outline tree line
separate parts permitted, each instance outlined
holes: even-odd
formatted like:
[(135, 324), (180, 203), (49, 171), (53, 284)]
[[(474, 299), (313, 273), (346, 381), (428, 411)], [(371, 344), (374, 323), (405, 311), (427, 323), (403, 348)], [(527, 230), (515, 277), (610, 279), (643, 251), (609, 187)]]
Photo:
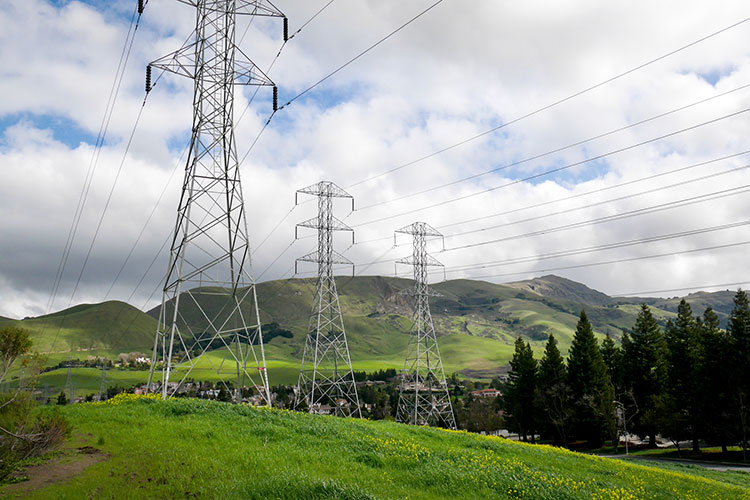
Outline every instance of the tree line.
[(599, 344), (585, 312), (581, 312), (566, 363), (559, 351), (556, 338), (550, 334), (541, 360), (535, 360), (529, 343), (520, 338), (516, 342), (504, 399), (506, 425), (524, 440), (534, 440), (537, 435), (560, 446), (585, 441), (588, 447), (597, 448), (609, 440), (617, 445), (622, 428), (647, 440), (650, 446), (656, 446), (657, 435), (676, 443), (691, 441), (693, 451), (698, 452), (702, 443), (721, 447), (725, 453), (729, 445), (739, 445), (745, 454), (750, 436), (750, 313), (747, 293), (739, 289), (734, 298), (734, 304), (725, 330), (720, 328), (718, 315), (709, 307), (699, 316), (694, 316), (690, 304), (683, 299), (679, 304), (676, 318), (661, 328), (647, 305), (642, 305), (632, 329), (624, 333), (619, 346), (608, 334)]

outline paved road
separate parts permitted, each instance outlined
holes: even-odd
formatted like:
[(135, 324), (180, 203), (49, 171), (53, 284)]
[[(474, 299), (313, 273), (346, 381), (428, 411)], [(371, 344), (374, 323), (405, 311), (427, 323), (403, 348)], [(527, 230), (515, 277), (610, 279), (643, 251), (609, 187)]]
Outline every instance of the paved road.
[(641, 460), (657, 462), (668, 462), (699, 466), (710, 470), (723, 471), (733, 471), (750, 472), (750, 465), (745, 465), (721, 462), (704, 462), (687, 459), (659, 458), (636, 455), (597, 455), (606, 458), (625, 460)]

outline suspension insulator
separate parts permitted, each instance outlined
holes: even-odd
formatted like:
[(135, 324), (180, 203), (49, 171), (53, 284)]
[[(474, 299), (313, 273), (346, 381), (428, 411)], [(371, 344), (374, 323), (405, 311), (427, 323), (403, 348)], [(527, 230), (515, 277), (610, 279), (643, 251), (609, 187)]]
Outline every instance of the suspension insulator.
[(144, 0), (138, 0), (138, 13), (140, 16), (143, 12), (144, 8)]
[(278, 89), (275, 85), (273, 88), (273, 110), (274, 112), (278, 110)]
[(145, 87), (146, 93), (149, 93), (152, 87), (151, 86), (151, 79), (152, 69), (150, 65), (147, 65), (146, 72), (146, 80)]
[(288, 41), (288, 18), (284, 17), (283, 20), (283, 36), (284, 42)]

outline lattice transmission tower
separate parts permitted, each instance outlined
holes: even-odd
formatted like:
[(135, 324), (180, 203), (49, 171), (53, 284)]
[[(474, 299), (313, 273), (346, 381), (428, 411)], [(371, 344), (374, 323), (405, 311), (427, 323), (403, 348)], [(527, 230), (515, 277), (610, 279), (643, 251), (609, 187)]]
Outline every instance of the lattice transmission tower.
[[(271, 404), (255, 284), (252, 274), (251, 255), (234, 131), (234, 93), (236, 85), (271, 86), (276, 91), (274, 84), (235, 44), (236, 23), (238, 16), (264, 16), (284, 18), (283, 14), (267, 0), (178, 0), (196, 8), (196, 26), (193, 36), (177, 51), (153, 62), (147, 67), (146, 88), (150, 91), (151, 67), (191, 78), (194, 82), (192, 134), (165, 283), (149, 378), (149, 390), (158, 388), (165, 399), (176, 393), (195, 368), (215, 371), (226, 389), (234, 391), (235, 401), (241, 401), (244, 387), (251, 387), (257, 403)], [(158, 363), (162, 366), (161, 380), (152, 386), (153, 374)]]
[(295, 406), (299, 409), (304, 401), (310, 413), (332, 413), (340, 416), (361, 417), (361, 412), (336, 285), (333, 274), (333, 266), (337, 264), (354, 265), (351, 261), (333, 249), (333, 236), (335, 231), (351, 231), (353, 240), (353, 230), (333, 215), (333, 198), (348, 198), (352, 200), (352, 210), (354, 210), (354, 198), (332, 182), (323, 181), (296, 192), (295, 199), (300, 193), (318, 196), (318, 216), (296, 225), (295, 234), (299, 227), (316, 229), (318, 233), (317, 250), (298, 259), (297, 261), (318, 263), (318, 274), (312, 309), (295, 397)]
[(429, 295), (438, 295), (430, 290), (427, 281), (427, 268), (431, 266), (444, 266), (426, 252), (427, 238), (443, 238), (442, 234), (425, 222), (416, 222), (396, 231), (394, 235), (394, 245), (398, 234), (413, 235), (413, 254), (396, 262), (413, 265), (415, 285), (410, 294), (414, 297), (415, 305), (404, 369), (401, 378), (399, 400), (397, 410), (397, 421), (414, 425), (440, 426), (455, 429), (456, 425), (449, 393), (440, 356), (437, 340), (429, 306)]

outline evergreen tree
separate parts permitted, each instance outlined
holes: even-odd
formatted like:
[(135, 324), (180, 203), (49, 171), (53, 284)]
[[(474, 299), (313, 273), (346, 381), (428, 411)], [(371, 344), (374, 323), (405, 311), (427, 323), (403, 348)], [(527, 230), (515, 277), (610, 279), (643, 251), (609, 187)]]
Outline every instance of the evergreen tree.
[(730, 361), (734, 369), (732, 371), (733, 375), (730, 380), (731, 393), (734, 400), (737, 422), (739, 429), (744, 460), (750, 434), (750, 378), (750, 304), (747, 294), (740, 288), (734, 298), (734, 306), (727, 323), (727, 333), (730, 339), (734, 358)]
[(667, 381), (664, 419), (661, 426), (662, 431), (675, 442), (679, 453), (679, 442), (688, 438), (693, 439), (693, 450), (698, 448), (697, 426), (695, 408), (697, 395), (694, 391), (695, 378), (693, 374), (697, 359), (700, 353), (695, 344), (696, 326), (690, 305), (683, 298), (678, 307), (678, 315), (674, 322), (669, 321), (665, 331), (665, 340), (667, 348)]
[[(607, 333), (600, 348), (602, 358), (607, 368), (610, 383), (613, 388), (613, 399), (621, 403), (626, 399), (626, 393), (624, 388), (623, 373), (623, 356), (622, 349), (616, 345), (611, 336)], [(619, 434), (620, 427), (619, 423), (621, 419), (616, 418), (614, 427), (612, 429), (611, 439), (614, 445), (616, 454), (619, 443), (620, 432)], [(625, 418), (627, 414), (622, 414), (620, 418)], [(623, 427), (627, 427), (626, 423), (622, 421)], [(624, 335), (623, 340), (628, 336)]]
[(608, 373), (592, 328), (584, 311), (582, 310), (573, 340), (568, 358), (568, 371), (567, 376), (571, 394), (573, 429), (577, 437), (586, 439), (590, 446), (597, 447), (601, 445), (606, 437), (613, 433), (614, 421), (613, 388), (609, 381)]
[(732, 378), (733, 366), (727, 362), (733, 355), (730, 337), (719, 328), (720, 320), (710, 305), (696, 322), (696, 336), (694, 362), (695, 391), (697, 395), (695, 412), (697, 421), (696, 431), (699, 436), (711, 443), (720, 444), (725, 451), (732, 438), (732, 428), (736, 426), (733, 410), (732, 398), (728, 381)]
[(540, 362), (537, 387), (538, 391), (539, 413), (539, 425), (542, 435), (552, 437), (554, 443), (558, 445), (567, 443), (567, 434), (570, 421), (569, 392), (566, 377), (566, 369), (563, 358), (557, 346), (557, 340), (550, 333), (544, 354)]
[(628, 405), (627, 414), (632, 416), (633, 423), (630, 428), (640, 435), (649, 437), (649, 446), (655, 447), (659, 421), (664, 412), (664, 393), (667, 381), (666, 348), (664, 337), (648, 306), (643, 304), (627, 341), (623, 343), (623, 359), (625, 386), (630, 392), (632, 400)]
[(536, 429), (535, 414), (535, 398), (537, 379), (537, 363), (533, 356), (530, 345), (520, 338), (516, 340), (514, 356), (510, 363), (511, 368), (506, 396), (506, 407), (509, 414), (509, 422), (511, 429), (515, 430), (525, 442), (530, 435), (533, 442)]
[(64, 391), (61, 391), (58, 396), (57, 399), (57, 405), (67, 405), (68, 403), (68, 399)]
[(602, 343), (600, 350), (604, 362), (607, 367), (609, 378), (614, 390), (614, 395), (617, 400), (621, 397), (623, 390), (622, 367), (622, 349), (618, 347), (609, 334), (608, 333)]

